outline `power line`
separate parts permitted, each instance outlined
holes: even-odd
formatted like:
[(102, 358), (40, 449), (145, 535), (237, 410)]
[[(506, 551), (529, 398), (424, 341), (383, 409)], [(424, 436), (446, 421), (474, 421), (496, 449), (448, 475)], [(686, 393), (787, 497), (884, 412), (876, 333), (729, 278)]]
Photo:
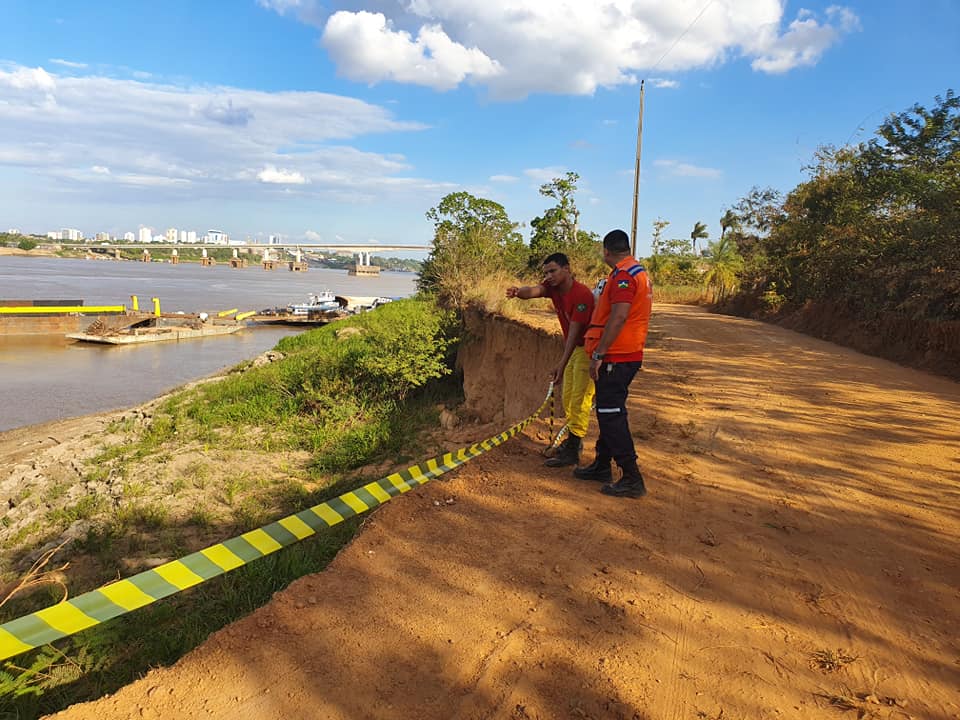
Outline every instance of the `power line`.
[(660, 64), (665, 58), (678, 44), (701, 18), (709, 7), (713, 4), (715, 0), (709, 0), (699, 13), (688, 26), (676, 39), (671, 46), (667, 49), (649, 72), (651, 74), (656, 71)]

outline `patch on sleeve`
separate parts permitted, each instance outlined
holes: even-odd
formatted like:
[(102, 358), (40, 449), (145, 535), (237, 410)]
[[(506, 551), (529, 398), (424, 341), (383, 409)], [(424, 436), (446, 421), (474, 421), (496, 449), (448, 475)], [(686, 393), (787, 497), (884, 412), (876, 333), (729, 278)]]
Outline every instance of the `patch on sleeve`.
[(617, 285), (619, 289), (627, 289), (629, 286), (629, 281), (627, 280), (620, 280)]
[(581, 303), (576, 306), (576, 310), (579, 312), (583, 312), (587, 309), (587, 305), (585, 303)]

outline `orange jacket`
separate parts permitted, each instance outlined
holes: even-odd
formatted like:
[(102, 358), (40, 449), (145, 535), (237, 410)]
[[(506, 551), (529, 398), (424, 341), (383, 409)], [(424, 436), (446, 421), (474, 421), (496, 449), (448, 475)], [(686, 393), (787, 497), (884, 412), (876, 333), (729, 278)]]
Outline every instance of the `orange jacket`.
[(591, 355), (597, 348), (605, 326), (609, 318), (613, 304), (630, 302), (630, 309), (623, 327), (618, 335), (606, 350), (605, 357), (606, 362), (625, 362), (642, 360), (652, 307), (652, 283), (644, 267), (633, 257), (629, 256), (618, 262), (605, 281), (585, 335), (584, 348)]

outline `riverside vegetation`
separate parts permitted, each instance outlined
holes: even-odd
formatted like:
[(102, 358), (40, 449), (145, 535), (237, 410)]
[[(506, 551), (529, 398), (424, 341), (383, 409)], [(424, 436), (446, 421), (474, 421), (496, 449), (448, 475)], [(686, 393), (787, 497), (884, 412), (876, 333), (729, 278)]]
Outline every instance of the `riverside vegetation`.
[[(929, 108), (918, 104), (888, 117), (869, 140), (853, 145), (820, 147), (807, 169), (810, 177), (785, 194), (771, 188), (754, 188), (720, 216), (721, 237), (711, 242), (705, 223), (697, 221), (689, 233), (669, 237), (670, 222), (659, 217), (653, 224), (650, 256), (643, 259), (654, 281), (655, 302), (705, 303), (720, 311), (773, 321), (876, 355), (960, 377), (960, 98), (950, 89)], [(434, 251), (424, 264), (419, 284), (450, 306), (478, 303), (492, 310), (516, 313), (518, 304), (504, 301), (502, 289), (517, 277), (534, 280), (539, 262), (550, 252), (565, 251), (578, 278), (589, 283), (607, 273), (600, 261), (599, 235), (580, 229), (575, 197), (578, 174), (569, 173), (541, 186), (541, 195), (556, 202), (529, 223), (533, 231), (527, 245), (501, 204), (461, 192), (449, 195), (426, 214), (435, 224)]]
[[(41, 583), (33, 593), (14, 595), (0, 607), (3, 622), (60, 600), (68, 586), (71, 597), (115, 579), (216, 543), (344, 492), (437, 451), (423, 431), (437, 426), (438, 406), (458, 400), (458, 386), (450, 381), (458, 331), (456, 317), (427, 298), (397, 301), (372, 312), (281, 340), (268, 364), (243, 363), (221, 378), (176, 392), (148, 411), (129, 413), (107, 429), (111, 441), (80, 462), (83, 476), (72, 481), (79, 495), (64, 482), (18, 499), (18, 506), (33, 502), (43, 511), (39, 520), (4, 536), (4, 578), (12, 587), (42, 546), (59, 545), (70, 527), (74, 540), (33, 577)], [(354, 519), (238, 570), (130, 614), (0, 664), (0, 718), (32, 718), (113, 691), (154, 666), (171, 663), (217, 629), (257, 608), (295, 578), (321, 570), (353, 535), (360, 521)], [(71, 567), (51, 570), (68, 559)]]
[[(112, 429), (116, 441), (90, 457), (82, 483), (107, 491), (53, 506), (41, 526), (59, 531), (90, 523), (71, 556), (71, 593), (82, 592), (115, 577), (120, 560), (179, 556), (327, 498), (420, 455), (424, 429), (435, 424), (437, 403), (450, 402), (457, 392), (448, 378), (459, 325), (457, 311), (473, 305), (509, 314), (519, 312), (502, 291), (518, 277), (533, 279), (542, 258), (555, 250), (567, 253), (577, 274), (587, 282), (603, 275), (597, 234), (581, 229), (575, 199), (578, 175), (569, 172), (540, 188), (554, 204), (533, 220), (528, 244), (501, 204), (463, 192), (449, 194), (426, 214), (434, 224), (433, 247), (419, 277), (420, 299), (394, 303), (372, 313), (280, 342), (277, 350), (286, 357), (264, 367), (240, 367), (223, 380), (173, 395), (146, 417), (131, 416)], [(657, 301), (710, 303), (722, 310), (786, 322), (807, 315), (843, 321), (830, 338), (916, 364), (919, 358), (943, 359), (960, 375), (960, 100), (950, 91), (931, 110), (918, 105), (887, 119), (867, 143), (819, 150), (807, 180), (785, 196), (771, 189), (754, 189), (721, 216), (721, 238), (711, 242), (702, 222), (681, 238), (665, 237), (669, 221), (656, 220), (647, 266), (654, 278)], [(26, 718), (113, 690), (152, 665), (171, 662), (220, 627), (257, 606), (297, 576), (323, 568), (358, 526), (354, 521), (196, 588), (2, 665), (0, 672), (0, 717)], [(8, 619), (60, 598), (55, 583), (46, 596), (16, 597), (0, 609), (0, 619)], [(27, 524), (7, 546), (11, 572), (27, 546), (49, 540)], [(42, 502), (71, 495), (59, 485)], [(824, 327), (799, 323), (805, 330), (824, 335)], [(873, 342), (857, 343), (856, 329)], [(365, 466), (360, 478), (347, 475)]]

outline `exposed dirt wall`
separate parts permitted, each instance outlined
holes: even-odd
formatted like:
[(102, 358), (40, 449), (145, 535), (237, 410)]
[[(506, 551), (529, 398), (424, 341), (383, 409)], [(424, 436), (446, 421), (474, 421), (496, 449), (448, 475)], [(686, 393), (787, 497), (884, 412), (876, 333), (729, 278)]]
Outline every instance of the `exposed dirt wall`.
[(919, 320), (889, 313), (873, 320), (863, 320), (838, 304), (809, 302), (800, 309), (779, 319), (778, 323), (782, 326), (902, 364), (938, 373), (960, 380), (960, 321), (939, 321)]
[(553, 315), (538, 323), (536, 316), (527, 321), (544, 327), (536, 327), (500, 316), (482, 314), (476, 310), (465, 314), (466, 334), (459, 351), (458, 364), (463, 370), (465, 402), (463, 412), (484, 422), (510, 423), (525, 417), (542, 402), (549, 384), (548, 375), (563, 353), (562, 337)]

